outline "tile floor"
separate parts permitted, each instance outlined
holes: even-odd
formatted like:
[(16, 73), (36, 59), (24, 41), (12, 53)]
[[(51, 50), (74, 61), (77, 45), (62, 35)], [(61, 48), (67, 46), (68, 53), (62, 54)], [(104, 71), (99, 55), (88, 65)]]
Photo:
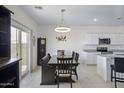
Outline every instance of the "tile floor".
[[(80, 66), (79, 64), (78, 70), (79, 80), (74, 83), (73, 84), (73, 88), (114, 88), (114, 83), (109, 82), (107, 83), (98, 75), (96, 70), (96, 66), (90, 65), (85, 65), (84, 63), (80, 63)], [(30, 74), (29, 74), (24, 78), (23, 79), (22, 81), (21, 79), (21, 88), (57, 88), (57, 85), (40, 85), (41, 79), (41, 74), (40, 67), (38, 67), (37, 70)], [(70, 84), (68, 83), (60, 83), (60, 87), (63, 88), (70, 88)], [(123, 88), (124, 87), (124, 83), (118, 83), (118, 86), (119, 88)], [(76, 80), (76, 78), (74, 75), (73, 78), (74, 79)]]

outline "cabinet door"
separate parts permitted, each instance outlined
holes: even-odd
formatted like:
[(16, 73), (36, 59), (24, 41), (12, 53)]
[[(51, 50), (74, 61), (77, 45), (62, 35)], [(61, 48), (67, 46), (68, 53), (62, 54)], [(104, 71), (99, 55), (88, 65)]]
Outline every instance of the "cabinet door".
[(91, 38), (91, 43), (94, 44), (98, 44), (98, 34), (93, 34)]
[(122, 44), (123, 44), (123, 41), (124, 39), (122, 34), (111, 34), (111, 44), (117, 45)]
[(87, 34), (86, 41), (85, 40), (86, 44), (98, 44), (98, 34)]

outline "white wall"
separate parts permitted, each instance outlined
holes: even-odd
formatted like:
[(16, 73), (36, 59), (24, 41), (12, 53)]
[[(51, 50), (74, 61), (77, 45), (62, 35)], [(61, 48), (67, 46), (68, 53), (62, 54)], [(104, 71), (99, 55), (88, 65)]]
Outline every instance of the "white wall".
[[(58, 41), (56, 40), (56, 36), (60, 35), (54, 31), (55, 26), (41, 26), (37, 27), (37, 24), (31, 19), (33, 18), (31, 18), (17, 6), (5, 6), (7, 7), (15, 13), (12, 17), (14, 19), (27, 26), (32, 29), (33, 33), (36, 36), (34, 37), (40, 36), (38, 37), (42, 36), (47, 38), (47, 52), (52, 53), (50, 54), (54, 55), (56, 54), (58, 49), (62, 49), (67, 50), (68, 53), (71, 53), (72, 50), (76, 51), (80, 53), (80, 59), (82, 59), (82, 52), (85, 47), (85, 45), (87, 34), (92, 33), (120, 33), (124, 34), (124, 30), (123, 32), (124, 27), (123, 26), (119, 27), (115, 27), (109, 26), (111, 27), (99, 26), (75, 26), (77, 27), (72, 26), (72, 31), (66, 34), (67, 38), (67, 41), (66, 42)], [(37, 67), (36, 66), (37, 58), (37, 46), (36, 42), (34, 47), (33, 45), (33, 68)]]
[(113, 27), (109, 26), (111, 27), (99, 26), (88, 26), (82, 27), (84, 26), (71, 27), (72, 29), (72, 31), (66, 34), (67, 36), (67, 40), (66, 42), (58, 41), (56, 39), (57, 34), (58, 36), (57, 32), (54, 31), (55, 26), (41, 26), (40, 28), (39, 26), (38, 37), (42, 36), (40, 37), (45, 36), (47, 39), (47, 52), (52, 53), (50, 54), (54, 55), (58, 52), (55, 52), (59, 49), (64, 49), (71, 52), (71, 51), (75, 50), (73, 51), (76, 51), (80, 53), (80, 59), (84, 60), (83, 59), (83, 57), (82, 52), (85, 47), (86, 49), (85, 45), (87, 34), (92, 33), (100, 33), (98, 34), (102, 33), (100, 34), (105, 33), (110, 33), (108, 34), (115, 33), (120, 33), (124, 34), (123, 28), (124, 28), (123, 26), (119, 27)]
[[(14, 5), (10, 6), (12, 5), (6, 5), (7, 8), (14, 12), (14, 15), (12, 15), (12, 18), (17, 21), (24, 25), (25, 25), (31, 29), (32, 29), (33, 36), (34, 35), (37, 39), (37, 24), (31, 19), (33, 18), (31, 18), (17, 6), (12, 6)], [(31, 56), (33, 56), (32, 60), (33, 64), (32, 63), (33, 70), (36, 66), (37, 62), (37, 43), (35, 43), (35, 44), (32, 48), (33, 55)]]

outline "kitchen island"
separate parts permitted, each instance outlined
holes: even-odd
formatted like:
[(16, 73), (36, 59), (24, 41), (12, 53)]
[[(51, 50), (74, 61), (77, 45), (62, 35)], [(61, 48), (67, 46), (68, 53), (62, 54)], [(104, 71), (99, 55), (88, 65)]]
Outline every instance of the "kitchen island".
[(97, 55), (97, 72), (105, 81), (106, 82), (110, 82), (111, 78), (111, 66), (110, 68), (111, 64), (114, 64), (114, 58), (116, 57), (120, 57), (124, 58), (124, 54), (99, 54), (101, 55)]
[(112, 49), (107, 50), (107, 52), (102, 52), (98, 51), (95, 49), (84, 49), (83, 52), (83, 58), (85, 62), (85, 64), (90, 65), (88, 64), (93, 64), (97, 65), (97, 55), (106, 56), (107, 56), (110, 55), (108, 56), (115, 54), (113, 55), (120, 54), (124, 54), (124, 50)]

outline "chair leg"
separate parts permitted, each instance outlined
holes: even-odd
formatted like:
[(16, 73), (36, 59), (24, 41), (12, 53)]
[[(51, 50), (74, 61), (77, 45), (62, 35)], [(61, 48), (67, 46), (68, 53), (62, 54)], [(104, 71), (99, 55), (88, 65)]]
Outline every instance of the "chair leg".
[(76, 79), (78, 80), (78, 77), (77, 70), (75, 70)]
[(113, 82), (113, 69), (111, 67), (111, 82)]
[(114, 71), (114, 75), (115, 83), (115, 88), (117, 88), (116, 77), (116, 71)]
[(72, 87), (72, 77), (71, 79), (72, 75), (70, 75), (70, 79), (71, 89)]
[(57, 88), (59, 88), (59, 76), (57, 76)]

